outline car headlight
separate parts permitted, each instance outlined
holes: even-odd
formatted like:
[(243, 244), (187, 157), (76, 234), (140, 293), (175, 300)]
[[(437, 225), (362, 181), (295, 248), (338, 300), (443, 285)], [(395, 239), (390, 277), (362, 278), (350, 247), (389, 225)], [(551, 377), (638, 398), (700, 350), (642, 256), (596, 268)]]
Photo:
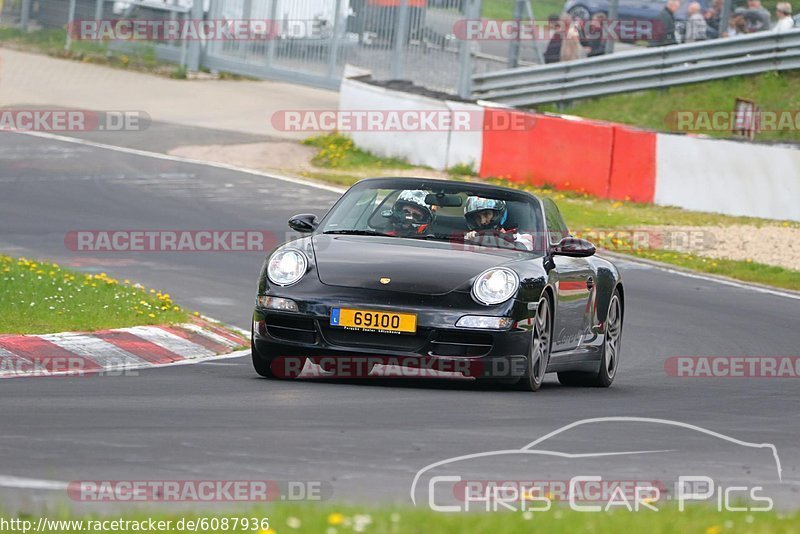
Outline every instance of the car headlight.
[(473, 297), (477, 302), (487, 305), (492, 305), (504, 302), (513, 296), (517, 291), (519, 287), (519, 279), (515, 272), (506, 268), (493, 268), (486, 271), (477, 277), (473, 285), (472, 291)]
[(281, 286), (285, 286), (293, 284), (299, 281), (307, 271), (308, 264), (308, 260), (305, 254), (296, 249), (284, 249), (273, 254), (268, 263), (267, 274), (270, 281)]

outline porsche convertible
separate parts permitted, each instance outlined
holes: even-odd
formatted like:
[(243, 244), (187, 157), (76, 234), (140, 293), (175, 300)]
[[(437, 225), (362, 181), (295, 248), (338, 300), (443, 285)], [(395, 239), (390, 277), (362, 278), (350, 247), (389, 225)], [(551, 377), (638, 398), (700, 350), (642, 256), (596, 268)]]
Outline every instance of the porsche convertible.
[[(571, 236), (555, 202), (526, 192), (487, 184), (413, 178), (375, 178), (361, 181), (350, 188), (321, 219), (311, 214), (296, 215), (288, 221), (289, 227), (304, 235), (280, 245), (266, 258), (260, 273), (251, 334), (252, 364), (259, 375), (270, 378), (295, 378), (308, 361), (330, 363), (359, 356), (373, 358), (361, 372), (368, 376), (380, 358), (399, 357), (410, 366), (429, 362), (468, 365), (451, 367), (472, 378), (495, 381), (530, 391), (538, 391), (547, 373), (555, 372), (562, 385), (609, 387), (619, 367), (626, 294), (618, 270), (610, 261), (598, 257), (592, 243)], [(295, 374), (285, 372), (286, 361), (291, 361)]]

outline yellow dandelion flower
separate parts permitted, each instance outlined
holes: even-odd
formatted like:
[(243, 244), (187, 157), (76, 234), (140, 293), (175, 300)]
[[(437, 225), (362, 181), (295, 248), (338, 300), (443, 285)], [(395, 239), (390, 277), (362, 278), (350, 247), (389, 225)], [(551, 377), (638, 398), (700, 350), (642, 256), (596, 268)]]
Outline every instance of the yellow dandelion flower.
[(341, 513), (335, 512), (329, 514), (327, 518), (328, 524), (335, 526), (344, 523), (344, 517)]

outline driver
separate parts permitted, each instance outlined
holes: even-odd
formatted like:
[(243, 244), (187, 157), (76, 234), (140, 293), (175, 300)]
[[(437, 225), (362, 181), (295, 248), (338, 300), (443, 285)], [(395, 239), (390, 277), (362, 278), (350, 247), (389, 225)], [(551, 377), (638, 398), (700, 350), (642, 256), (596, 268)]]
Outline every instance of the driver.
[(523, 247), (528, 250), (532, 250), (533, 242), (531, 236), (517, 233), (517, 228), (508, 222), (508, 208), (505, 201), (474, 196), (469, 196), (464, 209), (464, 214), (469, 231), (463, 236), (465, 240), (480, 242), (485, 237), (500, 239), (508, 242), (512, 248)]
[(404, 190), (398, 196), (392, 208), (391, 219), (393, 230), (387, 233), (390, 235), (401, 237), (411, 237), (426, 234), (434, 217), (432, 209), (424, 202), (428, 192), (420, 190)]

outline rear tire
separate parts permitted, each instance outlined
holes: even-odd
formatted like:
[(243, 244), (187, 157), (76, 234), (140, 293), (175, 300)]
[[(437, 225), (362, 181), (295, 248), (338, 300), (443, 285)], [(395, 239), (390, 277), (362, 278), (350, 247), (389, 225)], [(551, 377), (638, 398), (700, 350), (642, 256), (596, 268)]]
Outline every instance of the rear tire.
[(539, 390), (543, 382), (550, 355), (552, 336), (552, 315), (548, 298), (543, 295), (538, 304), (531, 336), (532, 335), (525, 373), (515, 385), (515, 389), (534, 392)]
[(606, 332), (604, 338), (602, 354), (598, 373), (591, 373), (570, 371), (558, 373), (559, 382), (564, 386), (599, 387), (607, 388), (613, 383), (618, 366), (622, 339), (623, 311), (618, 290), (615, 289), (609, 304), (609, 309), (606, 318)]

